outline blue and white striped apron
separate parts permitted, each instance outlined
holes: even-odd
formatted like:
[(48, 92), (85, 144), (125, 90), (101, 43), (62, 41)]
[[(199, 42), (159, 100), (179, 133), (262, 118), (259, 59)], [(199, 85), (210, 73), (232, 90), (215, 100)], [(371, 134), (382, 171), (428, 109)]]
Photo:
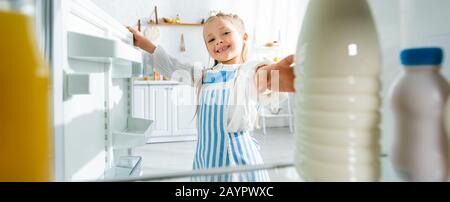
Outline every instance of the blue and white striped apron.
[[(250, 131), (241, 131), (231, 132), (227, 131), (227, 125), (226, 108), (229, 102), (230, 93), (232, 92), (231, 86), (229, 82), (234, 82), (237, 75), (237, 68), (227, 68), (219, 71), (209, 70), (206, 72), (201, 91), (198, 109), (198, 139), (195, 158), (193, 164), (194, 170), (198, 170), (216, 168), (233, 167), (263, 164), (263, 160), (259, 152), (258, 142), (251, 136)], [(253, 171), (243, 173), (213, 176), (196, 178), (193, 180), (227, 182), (231, 181), (250, 182), (260, 182), (269, 181), (269, 177), (267, 171)]]

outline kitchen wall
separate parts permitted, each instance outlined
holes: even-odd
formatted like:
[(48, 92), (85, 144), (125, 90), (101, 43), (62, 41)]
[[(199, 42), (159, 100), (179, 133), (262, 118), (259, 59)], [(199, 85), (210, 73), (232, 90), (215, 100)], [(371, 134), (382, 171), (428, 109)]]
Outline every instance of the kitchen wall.
[(200, 22), (199, 16), (208, 17), (210, 10), (221, 10), (231, 12), (236, 11), (248, 19), (252, 12), (244, 12), (253, 4), (255, 0), (244, 1), (244, 2), (236, 0), (193, 0), (189, 1), (169, 0), (131, 0), (127, 1), (121, 0), (91, 0), (95, 3), (109, 13), (118, 18), (119, 22), (126, 24), (135, 24), (137, 19), (142, 18), (148, 18), (153, 11), (154, 6), (158, 6), (158, 13), (159, 17), (174, 17), (179, 14), (183, 21), (192, 22)]
[[(281, 1), (271, 0), (257, 1), (259, 0), (248, 0), (244, 1), (234, 0), (199, 0), (187, 1), (167, 0), (163, 1), (159, 0), (132, 0), (128, 1), (118, 0), (91, 0), (125, 25), (135, 25), (138, 19), (144, 19), (148, 20), (152, 14), (154, 6), (158, 5), (158, 13), (159, 17), (170, 17), (174, 18), (178, 13), (181, 17), (183, 22), (200, 22), (202, 18), (207, 18), (212, 10), (220, 10), (226, 12), (237, 14), (244, 20), (250, 37), (250, 59), (260, 59), (264, 57), (271, 58), (277, 56), (282, 57), (295, 52), (297, 39), (308, 0), (285, 0)], [(202, 27), (189, 27), (159, 26), (160, 36), (156, 43), (162, 45), (169, 53), (183, 62), (208, 64), (209, 57), (204, 46), (204, 42), (202, 36)], [(271, 40), (278, 40), (280, 43), (280, 48), (267, 48), (263, 47), (264, 43)], [(181, 34), (185, 34), (187, 52), (179, 52)]]
[[(193, 23), (200, 23), (203, 18), (207, 18), (212, 10), (220, 10), (235, 13), (241, 16), (250, 28), (254, 20), (254, 12), (248, 11), (253, 5), (255, 0), (242, 1), (234, 0), (225, 1), (221, 0), (195, 0), (189, 1), (167, 0), (131, 0), (127, 1), (119, 0), (94, 0), (92, 1), (102, 8), (124, 25), (136, 25), (138, 19), (155, 19), (151, 18), (154, 7), (158, 5), (158, 18), (167, 17), (175, 18), (178, 13), (182, 19), (182, 22)], [(174, 57), (185, 63), (195, 63), (208, 64), (209, 58), (207, 51), (204, 47), (203, 32), (202, 27), (166, 26), (158, 26), (160, 33), (160, 37), (155, 43), (160, 45), (169, 53)], [(180, 52), (181, 38), (182, 33), (185, 38), (186, 52)]]

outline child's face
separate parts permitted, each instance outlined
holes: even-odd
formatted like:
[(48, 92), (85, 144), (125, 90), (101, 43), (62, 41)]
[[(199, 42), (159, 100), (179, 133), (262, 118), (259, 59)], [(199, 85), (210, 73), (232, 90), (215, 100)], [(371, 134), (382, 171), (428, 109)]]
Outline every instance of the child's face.
[(218, 18), (212, 21), (211, 21), (205, 25), (204, 32), (204, 37), (205, 41), (208, 51), (212, 58), (224, 64), (238, 64), (242, 63), (241, 58), (243, 48), (243, 44), (247, 41), (247, 34), (242, 31), (237, 30), (236, 26), (230, 21), (222, 18)]

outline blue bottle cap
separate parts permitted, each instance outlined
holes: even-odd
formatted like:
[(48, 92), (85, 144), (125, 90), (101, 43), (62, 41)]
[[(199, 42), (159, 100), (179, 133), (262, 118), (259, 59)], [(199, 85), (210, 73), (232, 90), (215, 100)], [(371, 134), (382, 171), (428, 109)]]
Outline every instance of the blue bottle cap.
[(401, 61), (402, 65), (409, 66), (413, 66), (422, 65), (427, 66), (434, 65), (438, 65), (442, 64), (443, 58), (443, 50), (440, 48), (435, 47), (431, 47), (429, 48), (418, 48), (406, 49), (401, 52)]

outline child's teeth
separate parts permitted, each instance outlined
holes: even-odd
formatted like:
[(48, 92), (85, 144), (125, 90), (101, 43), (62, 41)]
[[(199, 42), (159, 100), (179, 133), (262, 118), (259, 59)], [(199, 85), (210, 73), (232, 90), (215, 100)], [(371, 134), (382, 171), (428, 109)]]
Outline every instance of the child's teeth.
[(219, 49), (218, 48), (217, 53), (220, 53), (227, 49), (229, 47), (224, 47)]

